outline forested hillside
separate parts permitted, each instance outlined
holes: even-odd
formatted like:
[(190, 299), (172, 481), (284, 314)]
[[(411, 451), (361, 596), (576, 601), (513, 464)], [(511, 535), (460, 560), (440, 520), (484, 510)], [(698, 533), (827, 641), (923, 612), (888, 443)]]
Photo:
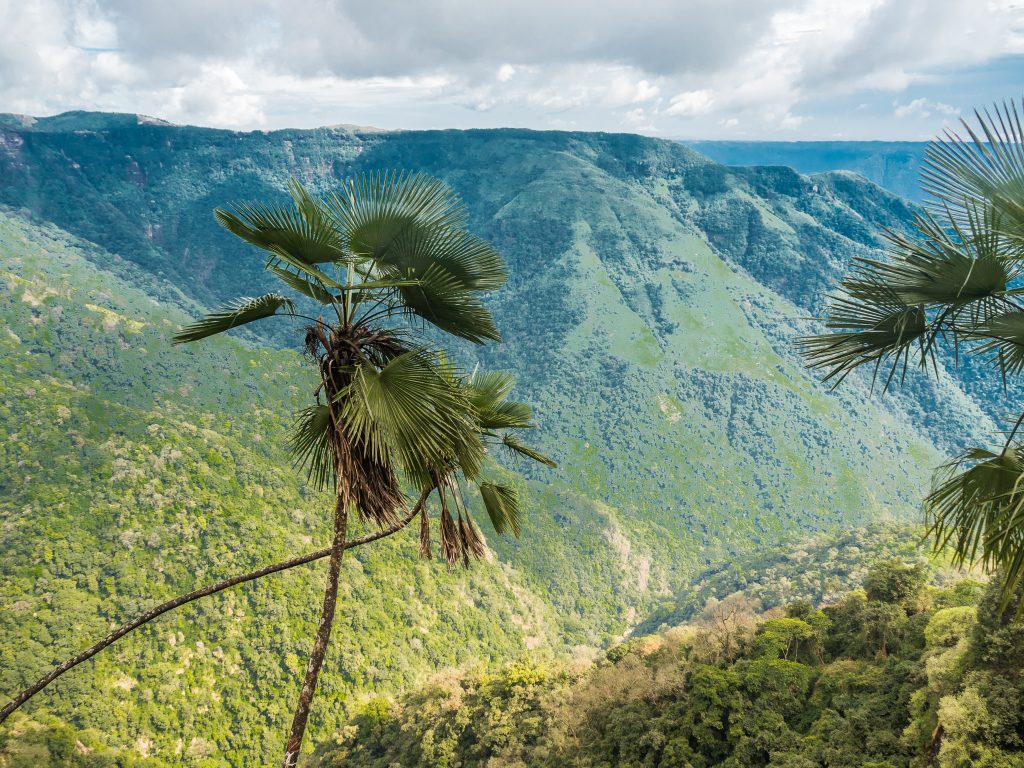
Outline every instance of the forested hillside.
[[(154, 124), (129, 115), (72, 114), (40, 120), (0, 117), (0, 250), (2, 254), (0, 372), (3, 441), (0, 445), (0, 624), (15, 641), (0, 647), (0, 686), (9, 693), (152, 602), (283, 556), (322, 547), (329, 533), (323, 501), (289, 465), (282, 433), (314, 385), (293, 372), (298, 338), (286, 327), (265, 337), (246, 335), (198, 350), (171, 347), (170, 334), (203, 306), (266, 289), (262, 260), (217, 228), (210, 211), (235, 199), (278, 197), (291, 175), (322, 191), (353, 174), (386, 167), (426, 171), (448, 181), (469, 205), (471, 230), (495, 244), (509, 261), (510, 282), (490, 303), (505, 340), (489, 351), (461, 350), (458, 363), (513, 371), (541, 426), (534, 443), (559, 462), (559, 470), (506, 469), (526, 490), (527, 521), (522, 539), (489, 538), (498, 556), (469, 575), (417, 561), (412, 539), (359, 551), (345, 566), (344, 596), (310, 736), (322, 740), (371, 692), (395, 692), (446, 666), (499, 664), (526, 652), (553, 660), (577, 646), (600, 650), (639, 625), (643, 632), (685, 616), (697, 575), (814, 533), (864, 525), (886, 516), (913, 519), (929, 473), (951, 446), (937, 439), (936, 413), (976, 434), (992, 430), (992, 405), (945, 376), (937, 386), (921, 380), (896, 397), (870, 399), (866, 378), (833, 395), (804, 371), (793, 346), (818, 298), (854, 255), (877, 254), (879, 227), (904, 224), (908, 206), (867, 183), (843, 174), (809, 179), (783, 169), (726, 169), (677, 144), (631, 136), (513, 131), (358, 133), (343, 129), (240, 133)], [(314, 565), (222, 596), (158, 622), (55, 684), (25, 709), (40, 724), (54, 715), (85, 739), (180, 766), (242, 766), (277, 750), (315, 613), (320, 569)]]
[(395, 701), (382, 697), (370, 700), (319, 752), (313, 765), (377, 768), (418, 765), (498, 768), (516, 766), (744, 768), (908, 768), (912, 766), (1013, 768), (1024, 764), (1024, 676), (1024, 629), (999, 610), (996, 592), (968, 579), (943, 588), (924, 587), (927, 565), (884, 559), (868, 569), (862, 588), (819, 610), (809, 601), (792, 602), (766, 616), (756, 618), (742, 592), (712, 603), (691, 623), (614, 647), (596, 664), (552, 665), (524, 659), (496, 673), (449, 672)]
[[(58, 230), (35, 228), (9, 216), (0, 221), (0, 247), (6, 255), (0, 277), (0, 360), (0, 500), (2, 576), (0, 582), (0, 681), (8, 694), (161, 599), (320, 546), (329, 539), (329, 500), (307, 488), (289, 458), (283, 432), (314, 381), (296, 374), (295, 353), (230, 342), (185, 349), (170, 346), (170, 337), (187, 316), (126, 282), (136, 271), (115, 257), (81, 244)], [(321, 568), (307, 566), (208, 599), (152, 624), (50, 686), (31, 707), (101, 731), (113, 744), (195, 765), (250, 765), (253, 756), (280, 751), (281, 731), (315, 619)], [(345, 564), (342, 610), (323, 683), (331, 703), (314, 713), (314, 736), (329, 733), (353, 691), (395, 689), (432, 670), (470, 660), (499, 661), (532, 647), (551, 648), (564, 637), (548, 601), (503, 564), (488, 561), (469, 574), (417, 559), (417, 537), (411, 535), (354, 551)], [(99, 271), (84, 255), (113, 269)]]

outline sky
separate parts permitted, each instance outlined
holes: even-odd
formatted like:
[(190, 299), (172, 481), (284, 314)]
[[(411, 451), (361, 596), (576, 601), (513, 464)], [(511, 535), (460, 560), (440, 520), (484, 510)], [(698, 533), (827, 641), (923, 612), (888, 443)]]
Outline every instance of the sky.
[(351, 124), (393, 129), (499, 127), (634, 132), (673, 139), (929, 139), (976, 108), (1024, 96), (1024, 0), (585, 0), (0, 0), (0, 112), (47, 115), (75, 109), (134, 112), (181, 123), (247, 130)]

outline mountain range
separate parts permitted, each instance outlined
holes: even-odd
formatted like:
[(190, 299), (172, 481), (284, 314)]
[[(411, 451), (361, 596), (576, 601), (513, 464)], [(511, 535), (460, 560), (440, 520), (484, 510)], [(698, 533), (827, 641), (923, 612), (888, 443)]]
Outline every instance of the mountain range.
[[(880, 255), (882, 229), (907, 227), (914, 206), (849, 171), (802, 175), (785, 167), (726, 167), (679, 143), (627, 135), (516, 130), (367, 132), (348, 128), (243, 133), (172, 125), (132, 115), (72, 113), (49, 118), (0, 115), (0, 310), (7, 329), (1, 336), (0, 625), (8, 642), (0, 651), (0, 685), (10, 693), (154, 600), (322, 544), (329, 537), (325, 502), (290, 465), (283, 436), (294, 412), (310, 399), (314, 381), (298, 353), (302, 329), (285, 327), (263, 336), (241, 332), (202, 349), (172, 347), (173, 330), (205, 308), (270, 287), (260, 258), (216, 225), (211, 209), (238, 200), (280, 198), (291, 176), (322, 192), (352, 175), (384, 169), (423, 171), (445, 180), (468, 204), (471, 230), (497, 246), (509, 263), (510, 282), (489, 301), (504, 341), (489, 347), (456, 346), (457, 363), (515, 372), (518, 398), (532, 403), (539, 426), (533, 443), (560, 463), (557, 471), (510, 464), (505, 470), (526, 492), (528, 515), (523, 537), (507, 540), (484, 528), (496, 556), (467, 574), (416, 559), (412, 538), (363, 550), (347, 562), (342, 608), (312, 725), (313, 741), (324, 738), (365, 693), (398, 690), (437, 668), (604, 647), (667, 611), (703, 570), (810, 535), (867, 525), (880, 519), (914, 520), (932, 468), (958, 444), (946, 429), (978, 437), (992, 431), (1000, 409), (974, 368), (933, 381), (911, 374), (906, 389), (882, 397), (863, 376), (832, 393), (803, 368), (794, 343), (852, 258)], [(315, 617), (320, 572), (310, 567), (217, 598), (154, 624), (51, 687), (26, 709), (102, 734), (101, 740), (165, 765), (241, 766), (277, 750)]]
[(921, 202), (924, 197), (919, 178), (928, 142), (888, 141), (691, 141), (686, 144), (709, 158), (726, 165), (747, 166), (784, 166), (805, 174), (813, 174), (841, 170), (857, 173), (894, 194), (914, 202)]

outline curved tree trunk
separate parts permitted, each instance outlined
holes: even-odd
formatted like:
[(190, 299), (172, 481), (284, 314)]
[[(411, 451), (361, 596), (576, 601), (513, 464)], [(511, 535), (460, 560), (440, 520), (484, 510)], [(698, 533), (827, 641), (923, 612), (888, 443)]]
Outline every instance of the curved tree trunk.
[[(0, 725), (12, 713), (55, 680), (78, 665), (86, 661), (124, 636), (164, 614), (179, 607), (234, 586), (326, 557), (333, 552), (333, 546), (293, 558), (240, 575), (223, 580), (162, 603), (132, 621), (122, 625), (92, 646), (64, 662), (15, 696), (0, 709)], [(408, 525), (420, 510), (425, 502), (427, 494), (423, 493), (417, 503), (407, 515), (394, 525), (344, 543), (345, 550), (392, 535)]]
[(284, 755), (283, 768), (295, 768), (297, 763), (320, 671), (324, 660), (334, 618), (337, 598), (341, 562), (345, 547), (348, 507), (348, 493), (339, 492), (334, 519), (334, 539), (329, 563), (327, 585), (325, 589), (322, 614), (308, 662), (304, 681), (296, 707)]

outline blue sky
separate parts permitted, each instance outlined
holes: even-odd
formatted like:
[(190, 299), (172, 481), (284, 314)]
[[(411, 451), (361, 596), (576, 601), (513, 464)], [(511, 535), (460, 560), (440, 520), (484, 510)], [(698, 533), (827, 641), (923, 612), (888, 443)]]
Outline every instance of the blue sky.
[(251, 130), (347, 123), (392, 128), (524, 127), (637, 132), (673, 138), (794, 139), (928, 139), (975, 107), (1024, 95), (1024, 5), (1016, 0), (637, 0), (627, 3), (595, 0), (160, 0), (0, 0), (0, 111), (43, 115), (73, 109), (139, 112), (178, 122)]

